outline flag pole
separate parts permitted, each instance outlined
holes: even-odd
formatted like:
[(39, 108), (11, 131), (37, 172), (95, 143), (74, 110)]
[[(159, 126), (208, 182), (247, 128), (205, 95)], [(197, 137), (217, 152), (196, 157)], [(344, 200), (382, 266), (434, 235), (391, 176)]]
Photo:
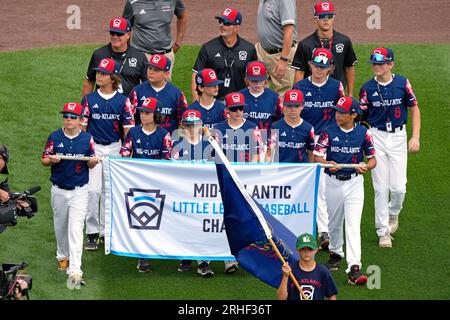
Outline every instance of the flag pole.
[[(253, 210), (257, 217), (265, 233), (268, 240), (271, 245), (273, 250), (284, 266), (285, 262), (286, 263), (284, 259), (273, 240), (271, 232), (269, 227), (259, 208), (256, 205), (254, 201), (243, 186), (235, 171), (234, 170), (218, 144), (212, 136), (207, 127), (203, 127), (202, 130), (203, 134), (207, 137), (209, 142), (213, 147), (216, 153), (222, 161), (225, 166), (228, 170), (233, 180), (236, 184), (242, 194), (247, 202)], [(304, 293), (299, 284), (297, 280), (291, 271), (289, 275), (301, 295), (303, 300), (309, 300)]]

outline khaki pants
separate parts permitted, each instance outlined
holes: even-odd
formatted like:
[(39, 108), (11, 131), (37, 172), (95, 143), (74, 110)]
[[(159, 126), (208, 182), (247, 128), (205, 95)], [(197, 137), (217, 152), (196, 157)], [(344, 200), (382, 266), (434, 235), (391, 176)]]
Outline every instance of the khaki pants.
[[(163, 55), (166, 56), (171, 62), (171, 66), (169, 72), (169, 79), (167, 79), (170, 83), (172, 80), (172, 71), (174, 66), (175, 60), (175, 54), (172, 49), (171, 51)], [(151, 59), (150, 58), (152, 54), (148, 53), (145, 53), (147, 59)]]
[(280, 59), (281, 53), (269, 54), (262, 48), (258, 41), (255, 46), (258, 58), (258, 59), (266, 64), (269, 77), (269, 86), (271, 82), (275, 91), (282, 97), (286, 91), (292, 88), (294, 82), (295, 70), (291, 68), (292, 62), (297, 48), (297, 44), (291, 48), (288, 57), (288, 62), (286, 72), (282, 79), (277, 79), (274, 75), (274, 71), (277, 64)]

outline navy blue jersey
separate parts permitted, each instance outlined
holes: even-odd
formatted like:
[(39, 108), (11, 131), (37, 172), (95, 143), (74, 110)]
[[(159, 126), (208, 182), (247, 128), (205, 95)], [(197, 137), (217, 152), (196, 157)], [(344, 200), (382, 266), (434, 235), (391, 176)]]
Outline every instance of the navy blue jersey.
[(132, 110), (130, 102), (127, 97), (117, 92), (113, 97), (107, 100), (102, 97), (97, 90), (89, 95), (84, 96), (81, 103), (83, 107), (83, 118), (81, 122), (81, 125), (87, 126), (87, 132), (91, 133), (96, 143), (104, 144), (108, 144), (119, 141), (122, 138), (121, 135), (120, 127), (127, 128), (134, 126)]
[[(331, 274), (325, 266), (317, 263), (315, 269), (309, 272), (303, 271), (297, 263), (295, 265), (291, 266), (292, 272), (306, 296), (309, 300), (322, 300), (338, 294), (338, 290)], [(288, 284), (288, 300), (298, 300), (302, 299), (298, 289), (289, 277)]]
[[(375, 154), (372, 135), (365, 127), (357, 125), (351, 131), (347, 132), (343, 131), (336, 123), (323, 129), (315, 146), (314, 154), (318, 156), (324, 156), (326, 153), (326, 161), (334, 161), (339, 164), (357, 164), (364, 161), (364, 155), (368, 158), (373, 157)], [(352, 174), (356, 172), (356, 169), (352, 168), (345, 168), (333, 173), (326, 167), (325, 172), (332, 175), (345, 174)]]
[(192, 104), (188, 106), (188, 110), (198, 110), (201, 114), (201, 118), (203, 123), (203, 127), (207, 127), (211, 130), (214, 126), (214, 125), (225, 120), (226, 119), (225, 106), (221, 101), (215, 99), (213, 106), (209, 109), (202, 107), (198, 101), (193, 102)]
[(319, 135), (323, 128), (331, 124), (335, 123), (335, 110), (331, 108), (339, 99), (344, 96), (344, 88), (341, 82), (330, 77), (324, 85), (319, 87), (313, 84), (310, 77), (309, 77), (294, 84), (293, 88), (302, 91), (305, 102), (301, 117), (315, 127), (314, 128), (317, 135)]
[(141, 124), (140, 117), (140, 113), (137, 107), (141, 107), (146, 98), (152, 97), (157, 99), (162, 105), (160, 112), (163, 117), (163, 121), (159, 125), (170, 133), (177, 129), (181, 120), (182, 113), (187, 109), (187, 102), (182, 91), (170, 82), (167, 82), (164, 88), (158, 92), (152, 87), (148, 80), (133, 88), (129, 96), (135, 115), (135, 120), (137, 124)]
[[(78, 156), (82, 157), (95, 155), (94, 142), (92, 135), (81, 130), (78, 136), (70, 138), (64, 134), (63, 129), (58, 129), (49, 135), (42, 157), (45, 158), (50, 155), (55, 155)], [(58, 163), (56, 163), (51, 166), (51, 175), (50, 179), (52, 183), (64, 188), (72, 188), (84, 185), (89, 182), (89, 170), (86, 161), (66, 160), (62, 160)]]
[(408, 107), (413, 107), (417, 105), (417, 101), (411, 85), (408, 79), (399, 75), (393, 75), (392, 81), (386, 85), (379, 84), (374, 78), (365, 83), (360, 90), (360, 101), (362, 105), (362, 109), (368, 111), (368, 115), (367, 122), (373, 127), (386, 131), (386, 122), (392, 122), (392, 130), (407, 123), (407, 111)]
[(261, 135), (256, 124), (246, 119), (240, 128), (234, 129), (228, 124), (228, 120), (218, 123), (214, 128), (214, 137), (221, 147), (230, 162), (251, 162), (251, 157), (258, 153), (261, 142)]
[(282, 118), (282, 104), (281, 100), (279, 96), (276, 92), (269, 89), (265, 88), (263, 94), (257, 97), (251, 94), (249, 88), (246, 88), (238, 92), (243, 94), (245, 98), (245, 102), (244, 117), (248, 120), (252, 121), (258, 125), (259, 129), (268, 129), (271, 127), (272, 123)]
[(164, 128), (157, 127), (155, 131), (149, 134), (143, 131), (142, 125), (138, 125), (130, 129), (123, 143), (120, 153), (123, 157), (125, 157), (155, 159), (169, 159), (172, 147), (172, 143), (170, 135)]
[(214, 154), (212, 145), (208, 141), (203, 139), (196, 144), (192, 144), (185, 139), (182, 139), (176, 142), (175, 141), (172, 151), (171, 155), (172, 153), (171, 160), (198, 161), (214, 161)]
[(279, 162), (286, 162), (303, 163), (308, 162), (307, 150), (314, 151), (314, 138), (315, 134), (314, 129), (311, 124), (303, 120), (301, 124), (294, 128), (286, 123), (285, 119), (281, 119), (273, 124), (271, 130), (271, 134), (269, 142), (269, 147), (276, 152), (274, 159), (278, 159)]

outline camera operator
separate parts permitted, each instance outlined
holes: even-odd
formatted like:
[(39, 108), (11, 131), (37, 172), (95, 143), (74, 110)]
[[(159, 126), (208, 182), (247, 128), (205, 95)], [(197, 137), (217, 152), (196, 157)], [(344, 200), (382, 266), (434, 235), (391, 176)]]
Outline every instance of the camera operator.
[[(9, 173), (7, 165), (9, 160), (9, 154), (8, 150), (6, 146), (0, 146), (0, 174), (7, 174)], [(8, 182), (8, 179), (3, 180), (5, 181), (0, 182), (0, 205), (6, 203), (10, 198), (10, 191)], [(16, 202), (17, 209), (22, 209), (27, 208), (31, 205), (25, 201), (18, 199)], [(6, 225), (0, 225), (0, 233), (6, 229)]]

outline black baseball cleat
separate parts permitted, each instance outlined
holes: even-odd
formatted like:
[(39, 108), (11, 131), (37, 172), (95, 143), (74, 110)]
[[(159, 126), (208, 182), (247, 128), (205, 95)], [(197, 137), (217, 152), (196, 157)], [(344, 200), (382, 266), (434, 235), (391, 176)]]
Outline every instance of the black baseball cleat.
[(365, 285), (367, 282), (367, 277), (361, 273), (359, 266), (355, 265), (352, 265), (348, 274), (348, 283), (354, 285)]
[(187, 272), (191, 270), (191, 260), (182, 260), (178, 268), (178, 271), (181, 272)]
[(205, 261), (204, 261), (199, 265), (198, 266), (197, 273), (203, 277), (208, 278), (210, 278), (214, 276), (214, 273), (210, 267), (209, 263), (208, 263)]
[(151, 271), (149, 259), (140, 258), (138, 261), (137, 268), (140, 273), (144, 273), (149, 272)]
[(331, 252), (330, 252), (328, 261), (326, 265), (329, 271), (337, 271), (341, 262), (342, 258), (341, 256), (335, 253)]
[(328, 234), (327, 232), (323, 232), (320, 234), (319, 241), (319, 250), (328, 250), (330, 241), (329, 238)]
[(97, 234), (88, 234), (87, 237), (88, 238), (84, 248), (88, 251), (94, 251), (98, 250), (99, 239), (99, 235)]

